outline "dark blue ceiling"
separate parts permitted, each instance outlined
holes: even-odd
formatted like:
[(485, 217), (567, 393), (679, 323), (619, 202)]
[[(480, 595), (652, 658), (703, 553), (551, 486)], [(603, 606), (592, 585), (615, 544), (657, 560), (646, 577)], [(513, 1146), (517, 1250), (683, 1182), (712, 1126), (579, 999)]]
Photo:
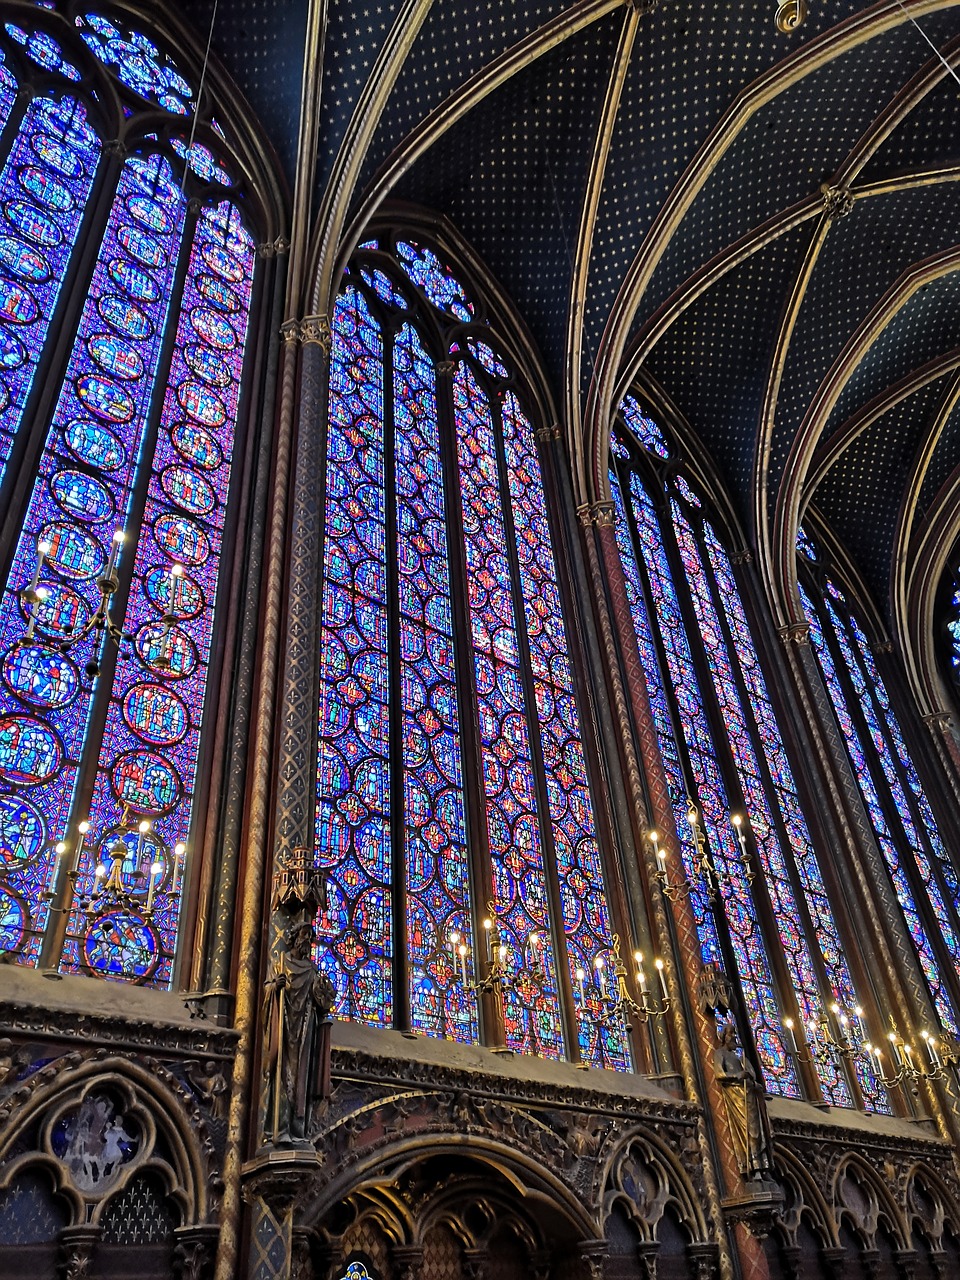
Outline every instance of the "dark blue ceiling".
[[(515, 302), (538, 344), (559, 403), (566, 357), (566, 310), (589, 163), (626, 8), (620, 7), (574, 36), (549, 48), (440, 137), (391, 193), (446, 216), (458, 227)], [(610, 148), (594, 233), (583, 335), (585, 389), (625, 276), (671, 191), (744, 87), (846, 19), (869, 10), (862, 0), (817, 0), (806, 23), (789, 37), (775, 31), (774, 0), (667, 0), (641, 18)], [(821, 65), (755, 112), (723, 155), (668, 241), (632, 320), (636, 332), (669, 296), (682, 296), (694, 271), (756, 227), (819, 191), (902, 86), (932, 61), (932, 50), (912, 24), (904, 22)], [(749, 535), (760, 409), (770, 373), (774, 336), (817, 218), (742, 263), (691, 304), (651, 351), (647, 367), (690, 421), (732, 491)], [(960, 238), (960, 185), (953, 182), (860, 199), (849, 217), (834, 221), (804, 295), (783, 373), (771, 453), (771, 503), (776, 501), (784, 465), (815, 391), (858, 324), (903, 271)], [(364, 156), (353, 203), (382, 171), (389, 156), (430, 111), (451, 100), (466, 80), (544, 24), (581, 7), (556, 0), (438, 0), (428, 9)], [(306, 0), (237, 0), (220, 10), (212, 46), (259, 116), (290, 181), (295, 167)], [(816, 495), (882, 598), (891, 531), (870, 498), (901, 482), (902, 460), (932, 393), (911, 397), (875, 434), (847, 451)], [(331, 0), (323, 72), (318, 181), (321, 189), (391, 26), (417, 7), (408, 0)], [(956, 339), (952, 284), (928, 287), (878, 342), (840, 399), (831, 428), (859, 404)], [(852, 180), (855, 188), (921, 167), (960, 164), (960, 86), (948, 76), (929, 92)], [(960, 12), (947, 7), (921, 15), (922, 29), (939, 47), (960, 34)], [(928, 487), (952, 471), (960, 440), (951, 425), (937, 450)], [(186, 15), (205, 36), (211, 0), (182, 0)]]

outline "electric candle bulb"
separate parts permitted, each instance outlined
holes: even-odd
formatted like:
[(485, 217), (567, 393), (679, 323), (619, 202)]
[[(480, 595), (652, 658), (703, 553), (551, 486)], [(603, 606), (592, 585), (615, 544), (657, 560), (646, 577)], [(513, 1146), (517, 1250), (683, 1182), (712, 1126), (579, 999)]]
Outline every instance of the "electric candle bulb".
[(665, 1001), (668, 999), (668, 992), (665, 978), (664, 967), (664, 961), (660, 958), (655, 958), (654, 963), (659, 977), (662, 994)]
[(586, 976), (586, 971), (581, 967), (576, 968), (576, 977), (578, 985), (580, 1001), (582, 1005), (585, 1000), (584, 983)]

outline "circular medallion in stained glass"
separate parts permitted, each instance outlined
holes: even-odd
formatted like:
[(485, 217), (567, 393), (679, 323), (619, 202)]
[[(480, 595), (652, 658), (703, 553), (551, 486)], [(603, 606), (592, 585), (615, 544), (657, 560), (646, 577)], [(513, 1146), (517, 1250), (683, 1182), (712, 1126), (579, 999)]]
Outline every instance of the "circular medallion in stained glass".
[(31, 146), (36, 155), (52, 168), (67, 177), (78, 178), (83, 172), (83, 165), (74, 151), (58, 139), (46, 134), (38, 133), (31, 140)]
[(13, 324), (29, 324), (34, 322), (39, 314), (39, 307), (29, 290), (24, 286), (0, 277), (0, 319)]
[(4, 207), (6, 218), (18, 232), (44, 247), (53, 247), (59, 244), (62, 239), (62, 232), (54, 221), (34, 205), (21, 201), (8, 201)]
[(148, 598), (161, 614), (171, 612), (179, 618), (191, 618), (196, 616), (204, 606), (204, 599), (202, 591), (198, 584), (185, 573), (174, 579), (174, 593), (171, 601), (171, 581), (169, 565), (165, 567), (157, 566), (150, 569), (144, 579), (145, 590)]
[(51, 546), (45, 561), (53, 569), (65, 577), (79, 581), (94, 577), (104, 568), (105, 558), (99, 542), (83, 529), (67, 523), (54, 523), (44, 527), (41, 535)]
[(51, 492), (58, 505), (70, 514), (85, 520), (101, 522), (110, 518), (114, 510), (114, 503), (108, 490), (97, 480), (79, 471), (67, 469), (57, 473), (50, 481)]
[(0, 367), (10, 370), (20, 367), (26, 359), (27, 353), (25, 348), (11, 333), (4, 331), (0, 333)]
[(243, 268), (241, 262), (232, 254), (220, 244), (209, 242), (201, 248), (201, 254), (208, 268), (222, 279), (231, 283), (239, 283), (243, 278)]
[(144, 980), (150, 976), (156, 966), (159, 955), (158, 939), (153, 929), (138, 916), (120, 912), (112, 912), (96, 918), (89, 924), (83, 943), (83, 959), (88, 969), (102, 977)]
[(190, 675), (196, 669), (198, 658), (196, 649), (188, 634), (176, 625), (167, 628), (158, 624), (147, 624), (138, 631), (135, 643), (137, 654), (146, 667), (159, 676), (182, 678)]
[(128, 225), (120, 228), (117, 234), (118, 241), (134, 259), (144, 265), (157, 268), (164, 266), (168, 259), (165, 250), (157, 239), (134, 226)]
[(111, 784), (114, 794), (119, 801), (137, 812), (159, 814), (165, 813), (175, 806), (180, 796), (180, 784), (176, 773), (172, 766), (163, 756), (151, 751), (131, 751), (117, 758), (111, 772)]
[(65, 584), (50, 581), (43, 583), (48, 593), (44, 599), (38, 602), (34, 614), (37, 626), (42, 632), (58, 637), (69, 636), (85, 627), (90, 618), (90, 610), (85, 600)]
[(149, 229), (164, 235), (172, 234), (174, 227), (174, 220), (167, 212), (159, 201), (139, 196), (129, 197), (126, 202), (128, 210), (136, 222)]
[(158, 284), (148, 272), (128, 260), (116, 258), (108, 264), (108, 272), (112, 280), (132, 297), (139, 300), (154, 301), (158, 298), (160, 290)]
[(101, 317), (115, 329), (128, 337), (141, 340), (149, 337), (153, 330), (153, 326), (143, 311), (132, 303), (114, 294), (106, 294), (99, 299), (97, 307)]
[(213, 306), (222, 312), (235, 313), (241, 309), (239, 295), (224, 282), (215, 277), (203, 275), (197, 278), (196, 285), (198, 292)]
[(184, 350), (184, 360), (194, 374), (208, 384), (220, 388), (228, 386), (232, 380), (232, 373), (223, 359), (209, 347), (198, 344), (190, 344)]
[(207, 470), (217, 469), (223, 462), (222, 450), (213, 435), (201, 427), (189, 422), (183, 422), (175, 425), (171, 432), (171, 440), (178, 453), (187, 460)]
[(135, 404), (131, 396), (111, 379), (95, 375), (85, 375), (76, 381), (76, 392), (78, 397), (88, 410), (107, 421), (119, 424), (128, 422), (133, 418), (135, 411)]
[(171, 501), (181, 508), (194, 514), (203, 515), (211, 511), (216, 503), (216, 496), (213, 488), (204, 477), (182, 466), (172, 466), (164, 470), (161, 476), (161, 486)]
[(222, 425), (226, 418), (227, 410), (223, 400), (207, 387), (195, 382), (185, 381), (177, 389), (177, 398), (184, 411), (197, 422), (208, 427), (216, 427)]
[(30, 862), (42, 848), (46, 835), (42, 817), (32, 806), (12, 795), (0, 796), (0, 866), (7, 870), (16, 869)]
[(64, 435), (67, 446), (78, 459), (103, 471), (113, 471), (122, 466), (126, 456), (124, 446), (117, 436), (107, 428), (97, 423), (77, 419), (70, 422), (65, 429)]
[(87, 343), (88, 352), (97, 365), (106, 372), (123, 380), (135, 380), (142, 375), (144, 367), (143, 360), (137, 351), (120, 338), (106, 334), (99, 334), (91, 337)]
[(47, 780), (59, 769), (62, 758), (62, 750), (58, 736), (48, 725), (28, 715), (8, 714), (0, 718), (0, 778), (14, 785), (29, 787)]
[(12, 952), (19, 950), (24, 935), (27, 916), (23, 902), (19, 897), (2, 888), (0, 892), (0, 950)]
[(129, 689), (123, 701), (123, 715), (129, 728), (143, 740), (155, 746), (169, 746), (181, 741), (190, 725), (187, 707), (177, 695), (158, 684), (138, 683)]
[(10, 236), (0, 236), (0, 266), (18, 278), (31, 283), (39, 283), (50, 279), (50, 269), (47, 261), (38, 249)]
[(69, 188), (50, 173), (33, 166), (28, 166), (19, 170), (18, 176), (21, 187), (43, 207), (61, 212), (67, 212), (75, 208), (75, 200)]
[(228, 320), (207, 308), (197, 307), (190, 313), (190, 319), (193, 329), (204, 342), (222, 351), (230, 350), (237, 345), (237, 337)]
[(12, 692), (22, 699), (35, 705), (50, 708), (60, 708), (72, 700), (79, 685), (77, 669), (72, 661), (56, 650), (43, 645), (21, 644), (13, 647), (4, 657), (2, 669), (4, 681)]
[(159, 518), (154, 524), (154, 536), (158, 546), (169, 555), (172, 561), (196, 565), (202, 564), (208, 558), (210, 551), (209, 541), (204, 531), (191, 520), (177, 515), (167, 514)]

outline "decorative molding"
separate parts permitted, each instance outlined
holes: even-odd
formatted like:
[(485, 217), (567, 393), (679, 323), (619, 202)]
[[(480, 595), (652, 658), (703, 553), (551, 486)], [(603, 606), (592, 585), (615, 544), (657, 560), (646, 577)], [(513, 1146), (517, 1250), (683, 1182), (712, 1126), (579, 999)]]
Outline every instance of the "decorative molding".
[(279, 256), (285, 255), (290, 250), (290, 240), (281, 235), (271, 242), (260, 243), (257, 247), (257, 252), (259, 257), (265, 259), (270, 259)]
[(324, 315), (317, 314), (304, 317), (300, 327), (300, 341), (303, 346), (316, 345), (321, 349), (325, 358), (329, 358), (332, 347), (332, 331), (328, 318)]
[(852, 212), (855, 201), (854, 193), (848, 188), (840, 186), (833, 186), (826, 183), (821, 185), (822, 205), (825, 216), (832, 218), (842, 218), (847, 216)]
[(810, 628), (807, 621), (789, 624), (777, 628), (777, 633), (783, 643), (788, 646), (792, 645), (803, 646), (809, 645)]
[(953, 728), (953, 716), (949, 711), (941, 710), (922, 715), (921, 720), (932, 730), (938, 730), (942, 733), (947, 734), (951, 733)]
[(787, 34), (793, 32), (804, 23), (808, 15), (808, 0), (780, 0), (776, 11), (775, 20), (776, 27), (779, 32)]
[(22, 1043), (37, 1039), (58, 1041), (65, 1045), (80, 1042), (86, 1047), (136, 1052), (158, 1052), (167, 1055), (198, 1057), (220, 1061), (232, 1060), (238, 1032), (203, 1020), (180, 1025), (129, 1018), (117, 1013), (96, 1013), (42, 1008), (23, 1002), (4, 1000), (0, 1002), (0, 1030), (7, 1036), (13, 1035)]
[(576, 508), (577, 515), (580, 522), (584, 527), (592, 526), (599, 527), (613, 527), (615, 520), (615, 503), (610, 500), (603, 500), (592, 503), (582, 504)]

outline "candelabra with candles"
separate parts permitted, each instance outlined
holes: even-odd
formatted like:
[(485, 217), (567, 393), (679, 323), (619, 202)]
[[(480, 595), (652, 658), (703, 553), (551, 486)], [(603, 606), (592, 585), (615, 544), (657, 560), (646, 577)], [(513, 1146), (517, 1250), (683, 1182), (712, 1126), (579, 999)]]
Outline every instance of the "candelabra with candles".
[(523, 965), (514, 972), (508, 965), (509, 949), (502, 939), (502, 934), (494, 903), (490, 900), (487, 904), (487, 917), (482, 921), (485, 940), (486, 960), (486, 972), (481, 976), (478, 965), (473, 982), (468, 979), (467, 962), (471, 954), (466, 938), (455, 931), (450, 933), (449, 937), (455, 972), (459, 972), (463, 987), (479, 995), (493, 993), (502, 1001), (504, 992), (516, 983), (524, 972), (541, 977), (543, 972), (539, 933), (532, 932), (528, 935)]
[[(149, 843), (156, 850), (154, 842), (149, 840), (152, 829), (151, 823), (143, 817), (138, 823), (127, 808), (124, 813), (117, 836), (106, 852), (107, 861), (98, 862), (94, 874), (94, 882), (90, 893), (80, 898), (77, 903), (89, 916), (113, 909), (136, 913), (146, 919), (152, 918), (157, 892), (164, 873), (164, 864), (157, 853), (147, 865), (143, 859)], [(87, 819), (78, 824), (78, 838), (71, 868), (66, 873), (69, 880), (77, 881), (90, 825)], [(184, 872), (186, 845), (179, 842), (174, 849), (170, 893), (177, 893)], [(67, 853), (68, 845), (62, 841), (56, 845), (55, 851), (60, 859)], [(136, 842), (131, 852), (132, 836)]]
[(863, 1018), (863, 1010), (856, 1005), (852, 1019), (834, 1002), (829, 1008), (836, 1024), (836, 1030), (825, 1012), (821, 1013), (819, 1020), (811, 1019), (805, 1026), (809, 1056), (800, 1054), (792, 1018), (784, 1018), (783, 1023), (789, 1039), (791, 1052), (798, 1063), (811, 1063), (821, 1066), (849, 1061), (866, 1069), (865, 1073), (888, 1091), (904, 1082), (933, 1081), (943, 1079), (949, 1069), (960, 1067), (960, 1044), (955, 1037), (941, 1031), (939, 1039), (925, 1029), (920, 1032), (926, 1055), (926, 1062), (912, 1044), (901, 1036), (892, 1022), (887, 1037), (892, 1055), (894, 1072), (887, 1075), (883, 1060), (883, 1050), (867, 1038)]
[(582, 1015), (594, 1022), (600, 1028), (622, 1020), (628, 1032), (632, 1029), (632, 1019), (645, 1024), (649, 1019), (662, 1017), (669, 1011), (671, 1003), (666, 984), (663, 959), (657, 957), (653, 963), (659, 980), (660, 997), (650, 992), (642, 952), (634, 951), (635, 979), (642, 999), (638, 1003), (630, 993), (627, 984), (628, 971), (621, 954), (619, 935), (612, 936), (611, 971), (608, 979), (606, 962), (601, 954), (594, 959), (592, 981), (588, 983), (586, 970), (580, 966), (576, 971), (578, 1002)]
[[(710, 905), (714, 905), (722, 898), (720, 876), (708, 854), (696, 804), (690, 798), (687, 808), (687, 818), (697, 852), (695, 868), (697, 876), (702, 880), (703, 889)], [(655, 856), (657, 870), (656, 877), (662, 893), (671, 901), (676, 901), (690, 894), (694, 886), (688, 879), (676, 883), (669, 880), (666, 865), (666, 853), (659, 841), (659, 834), (654, 828), (647, 833)], [(755, 875), (751, 866), (746, 844), (743, 816), (734, 812), (730, 818), (740, 847), (740, 860), (747, 883), (752, 885)]]
[[(126, 637), (111, 615), (113, 600), (119, 586), (117, 564), (121, 547), (125, 539), (123, 531), (118, 529), (112, 534), (110, 555), (103, 572), (96, 583), (100, 596), (99, 604), (86, 623), (79, 628), (65, 628), (58, 636), (54, 644), (62, 651), (69, 651), (95, 631), (110, 638), (118, 647)], [(54, 548), (52, 542), (42, 539), (37, 544), (37, 558), (33, 576), (30, 585), (20, 590), (19, 595), (27, 621), (25, 632), (16, 642), (21, 645), (30, 644), (34, 639), (40, 608), (50, 596), (50, 588), (42, 583), (41, 576), (45, 564)], [(85, 668), (87, 677), (94, 680), (99, 674), (99, 664), (93, 655)]]

